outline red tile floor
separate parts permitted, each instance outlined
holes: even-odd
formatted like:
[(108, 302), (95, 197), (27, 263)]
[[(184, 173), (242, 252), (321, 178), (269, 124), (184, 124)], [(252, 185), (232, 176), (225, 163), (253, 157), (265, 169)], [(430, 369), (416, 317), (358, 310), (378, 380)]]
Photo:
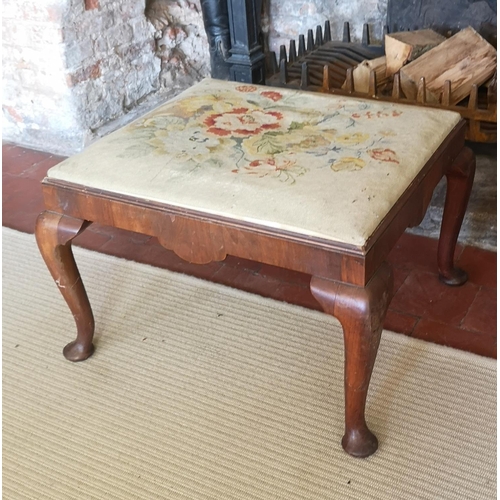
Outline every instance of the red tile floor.
[[(395, 293), (385, 324), (386, 329), (429, 341), (496, 358), (496, 292), (496, 253), (469, 246), (458, 246), (456, 254), (459, 265), (469, 273), (469, 281), (461, 287), (448, 287), (438, 280), (436, 269), (437, 240), (404, 233), (389, 256), (395, 275)], [(73, 241), (77, 245), (101, 252), (188, 274), (265, 296), (314, 309), (320, 308), (308, 289), (309, 279), (307, 275), (228, 256), (225, 261), (201, 266), (184, 262), (172, 252), (165, 249), (153, 237), (105, 227), (95, 224)], [(3, 148), (3, 225), (24, 232), (33, 233), (36, 215), (43, 210), (40, 182), (50, 167), (61, 161), (60, 157), (4, 143)]]

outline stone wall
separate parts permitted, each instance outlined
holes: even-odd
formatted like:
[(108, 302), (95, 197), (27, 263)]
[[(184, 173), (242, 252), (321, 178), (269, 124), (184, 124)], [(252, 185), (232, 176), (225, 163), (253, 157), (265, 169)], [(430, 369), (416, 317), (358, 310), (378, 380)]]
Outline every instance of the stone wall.
[(161, 86), (168, 89), (180, 90), (188, 87), (210, 74), (209, 48), (203, 24), (199, 0), (150, 0), (145, 14), (155, 28), (156, 54), (161, 60), (160, 79)]
[(70, 154), (83, 148), (92, 137), (95, 130), (108, 121), (123, 114), (147, 95), (159, 88), (159, 59), (155, 56), (154, 27), (145, 19), (143, 2), (134, 0), (39, 0), (4, 0), (3, 23), (4, 70), (3, 75), (4, 94), (3, 99), (3, 139), (57, 153)]

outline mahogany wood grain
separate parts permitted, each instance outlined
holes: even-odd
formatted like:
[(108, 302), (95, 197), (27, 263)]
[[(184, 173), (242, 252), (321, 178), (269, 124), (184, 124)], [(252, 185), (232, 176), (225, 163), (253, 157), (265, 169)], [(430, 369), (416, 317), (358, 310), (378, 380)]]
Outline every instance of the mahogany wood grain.
[(366, 457), (374, 453), (378, 446), (378, 439), (368, 428), (365, 418), (365, 407), (369, 384), (379, 344), (384, 321), (393, 290), (393, 274), (389, 265), (385, 262), (374, 275), (366, 287), (360, 287), (316, 277), (312, 277), (310, 287), (312, 294), (318, 301), (325, 312), (336, 317), (342, 325), (344, 334), (345, 358), (344, 370), (345, 404), (345, 433), (342, 440), (342, 445), (345, 451), (355, 457)]
[(468, 278), (467, 273), (459, 268), (454, 267), (454, 252), (472, 188), (476, 165), (474, 153), (468, 148), (463, 148), (459, 155), (446, 171), (447, 189), (438, 248), (438, 265), (440, 280), (449, 285), (456, 286), (464, 284)]
[[(43, 186), (46, 207), (50, 210), (62, 212), (74, 217), (158, 237), (162, 245), (171, 250), (179, 252), (180, 256), (193, 263), (207, 263), (209, 253), (213, 260), (221, 260), (227, 254), (314, 275), (323, 276), (364, 285), (365, 275), (363, 263), (363, 250), (357, 247), (316, 239), (261, 226), (157, 203), (140, 200), (46, 179)], [(181, 242), (176, 239), (176, 235), (187, 237)], [(216, 246), (217, 251), (206, 249)]]
[(35, 234), (37, 243), (43, 258), (53, 278), (71, 311), (77, 326), (77, 339), (66, 346), (63, 351), (64, 356), (71, 361), (83, 361), (93, 354), (94, 348), (92, 342), (94, 331), (94, 319), (91, 307), (72, 252), (71, 241), (91, 223), (49, 211), (45, 211), (40, 214), (36, 221)]

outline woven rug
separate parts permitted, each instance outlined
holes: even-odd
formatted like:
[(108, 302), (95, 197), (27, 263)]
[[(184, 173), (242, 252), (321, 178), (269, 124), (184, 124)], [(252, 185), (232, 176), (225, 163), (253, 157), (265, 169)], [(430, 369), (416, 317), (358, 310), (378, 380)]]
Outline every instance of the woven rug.
[(96, 316), (96, 353), (87, 362), (73, 364), (63, 359), (61, 348), (75, 336), (73, 319), (38, 253), (33, 236), (5, 229), (3, 233), (3, 487), (5, 499), (285, 499), (289, 500), (318, 499), (490, 499), (496, 496), (496, 361), (384, 331), (369, 393), (367, 420), (381, 442), (377, 453), (365, 460), (355, 459), (344, 453), (339, 443), (343, 432), (343, 350), (340, 323), (326, 315), (171, 272), (76, 248), (75, 253)]

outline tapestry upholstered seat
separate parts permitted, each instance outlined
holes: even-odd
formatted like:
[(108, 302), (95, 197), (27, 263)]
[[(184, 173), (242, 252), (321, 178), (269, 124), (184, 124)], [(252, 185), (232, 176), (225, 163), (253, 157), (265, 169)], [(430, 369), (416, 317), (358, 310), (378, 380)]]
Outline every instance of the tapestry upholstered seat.
[(203, 264), (223, 260), (230, 255), (311, 275), (310, 290), (325, 312), (338, 318), (343, 326), (345, 347), (345, 433), (341, 444), (349, 454), (363, 458), (375, 452), (379, 443), (365, 422), (365, 406), (368, 387), (393, 286), (392, 270), (385, 259), (406, 228), (420, 223), (438, 180), (447, 175), (447, 195), (438, 250), (438, 267), (441, 280), (450, 285), (464, 284), (468, 275), (453, 265), (454, 251), (473, 181), (475, 164), (472, 152), (465, 147), (465, 123), (457, 113), (392, 103), (206, 79), (145, 116), (102, 139), (75, 156), (52, 168), (43, 183), (46, 210), (37, 218), (36, 233), (39, 248), (52, 275), (73, 314), (78, 336), (63, 349), (66, 359), (80, 362), (93, 354), (94, 316), (70, 246), (73, 239), (94, 222), (157, 237), (161, 244), (189, 262)]
[(366, 241), (460, 119), (459, 113), (305, 92), (206, 79), (133, 123), (98, 141), (83, 152), (52, 168), (47, 177), (106, 191), (214, 214), (225, 217), (362, 247)]

